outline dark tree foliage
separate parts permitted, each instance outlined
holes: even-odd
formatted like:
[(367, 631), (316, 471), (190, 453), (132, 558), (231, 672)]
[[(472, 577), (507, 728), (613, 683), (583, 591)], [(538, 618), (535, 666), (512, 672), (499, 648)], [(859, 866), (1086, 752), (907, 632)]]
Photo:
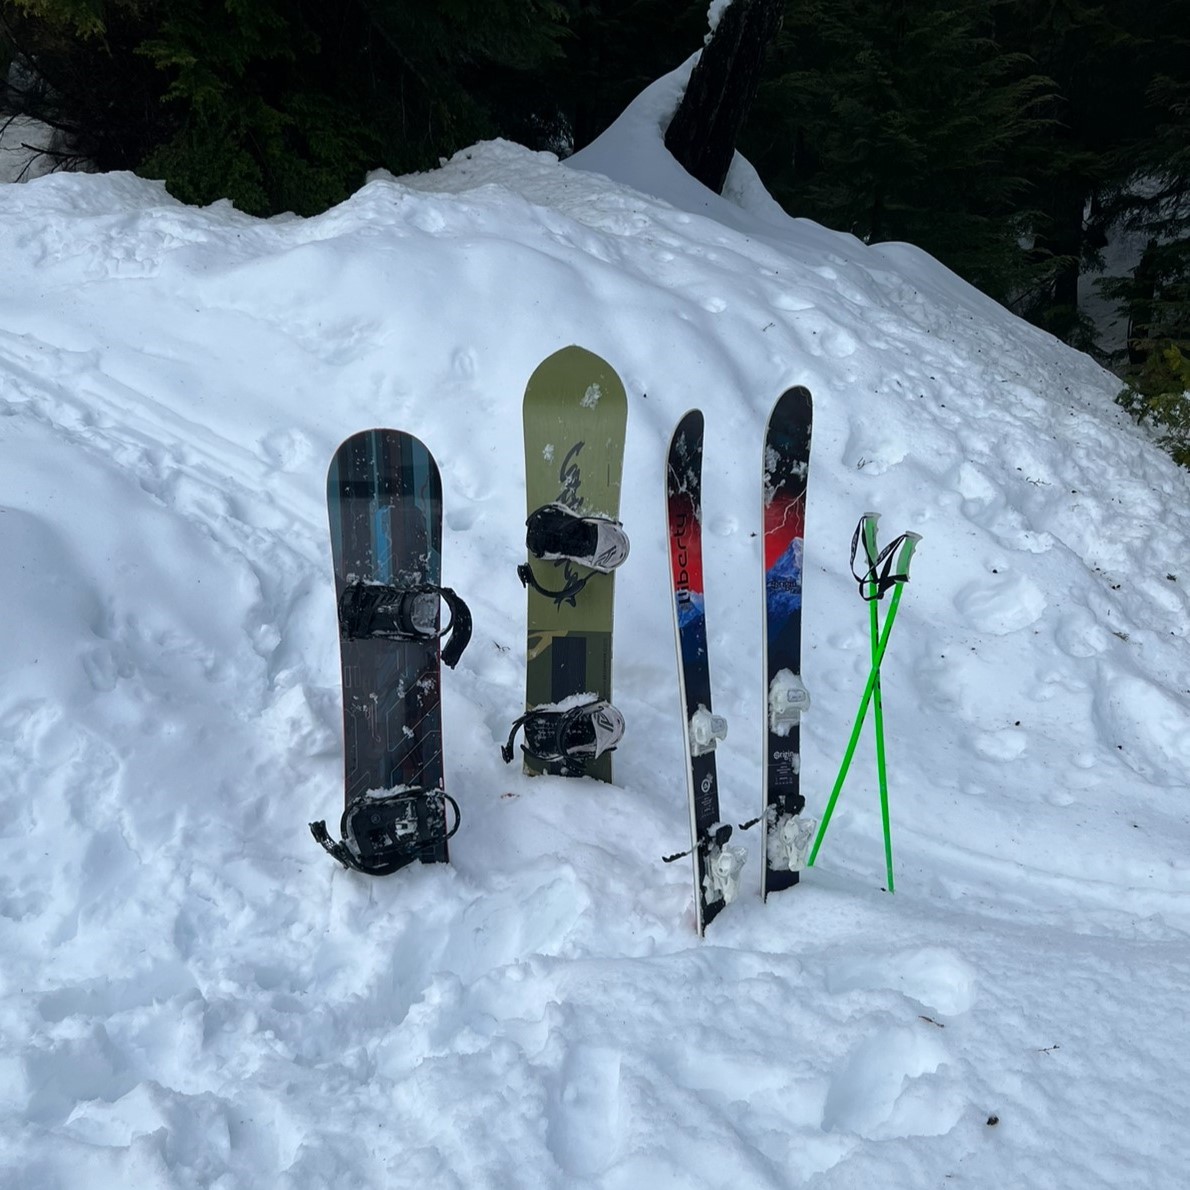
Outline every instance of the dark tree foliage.
[(1190, 2), (1177, 0), (1159, 5), (1155, 14), (1161, 33), (1147, 48), (1152, 65), (1145, 94), (1147, 134), (1140, 142), (1113, 151), (1117, 176), (1123, 179), (1107, 208), (1107, 216), (1147, 238), (1146, 248), (1133, 275), (1120, 281), (1100, 283), (1109, 294), (1119, 299), (1129, 320), (1128, 362), (1140, 367), (1152, 354), (1172, 345), (1190, 355), (1190, 76)]
[(679, 65), (699, 48), (706, 26), (707, 0), (560, 0), (565, 14), (566, 34), (560, 42), (562, 53), (538, 70), (496, 80), (485, 75), (477, 80), (484, 93), (496, 99), (502, 134), (534, 149), (547, 149), (563, 156), (583, 148), (603, 132), (644, 88)]
[(997, 34), (1002, 41), (1030, 55), (1044, 73), (1055, 81), (1056, 89), (1045, 109), (1050, 120), (1043, 134), (1030, 142), (1024, 157), (1036, 182), (1036, 203), (1039, 215), (1033, 224), (1033, 254), (1053, 264), (1050, 282), (1021, 297), (1017, 307), (1034, 321), (1070, 341), (1091, 345), (1077, 308), (1080, 272), (1096, 265), (1115, 197), (1126, 183), (1131, 166), (1121, 172), (1120, 163), (1132, 157), (1152, 127), (1145, 97), (1146, 38), (1144, 30), (1148, 0), (1112, 5), (1086, 0), (1054, 0), (1040, 5), (1032, 0), (1002, 0), (995, 6)]
[(1020, 157), (1021, 148), (1045, 127), (1039, 108), (1052, 86), (1023, 54), (1005, 52), (993, 42), (989, 0), (802, 0), (788, 5), (777, 57), (744, 140), (744, 149), (787, 209), (872, 241), (907, 240), (921, 246), (995, 296), (1005, 299), (1028, 283), (1031, 266), (1018, 247), (1036, 198)]
[(366, 170), (382, 165), (398, 173), (424, 168), (477, 139), (499, 135), (565, 154), (595, 138), (644, 86), (682, 61), (696, 45), (705, 12), (705, 0), (237, 0), (0, 0), (0, 63), (7, 54), (17, 61), (1, 111), (33, 115), (61, 130), (64, 159), (163, 177), (176, 196), (197, 203), (228, 196), (246, 211), (315, 213), (358, 187)]
[(51, 123), (66, 135), (71, 152), (103, 169), (129, 168), (164, 178), (178, 198), (199, 203), (228, 196), (250, 213), (317, 212), (360, 185), (364, 169), (381, 165), (400, 171), (430, 166), (442, 155), (499, 130), (483, 94), (472, 88), (477, 73), (496, 79), (538, 69), (560, 54), (564, 12), (553, 0), (256, 0), (2, 0), (0, 27), (19, 67), (5, 105)]

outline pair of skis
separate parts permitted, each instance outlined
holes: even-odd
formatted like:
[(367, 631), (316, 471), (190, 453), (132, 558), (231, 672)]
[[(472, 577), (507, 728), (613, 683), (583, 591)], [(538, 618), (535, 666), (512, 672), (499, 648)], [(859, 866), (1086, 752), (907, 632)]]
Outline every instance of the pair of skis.
[[(806, 802), (800, 791), (800, 717), (810, 701), (801, 678), (801, 620), (805, 505), (813, 404), (808, 389), (797, 385), (777, 400), (766, 427), (762, 465), (762, 514), (764, 562), (763, 642), (766, 700), (763, 807), (760, 818), (765, 834), (761, 895), (797, 884), (814, 827), (800, 818)], [(712, 708), (703, 582), (701, 482), (704, 424), (702, 413), (694, 409), (681, 420), (671, 439), (667, 469), (667, 500), (671, 574), (687, 762), (697, 929), (699, 934), (736, 895), (745, 851), (730, 843), (732, 827), (721, 822), (714, 748), (726, 734), (726, 723)]]

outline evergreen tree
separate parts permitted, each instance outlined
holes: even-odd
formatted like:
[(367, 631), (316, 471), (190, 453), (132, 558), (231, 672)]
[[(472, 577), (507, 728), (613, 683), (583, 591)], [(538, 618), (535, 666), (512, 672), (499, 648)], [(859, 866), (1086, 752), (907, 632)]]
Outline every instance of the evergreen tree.
[(562, 53), (537, 70), (496, 79), (486, 75), (476, 80), (481, 92), (496, 99), (501, 133), (532, 148), (551, 150), (565, 156), (584, 147), (606, 130), (641, 91), (680, 64), (700, 47), (706, 28), (707, 0), (561, 0), (567, 31), (560, 43)]
[(1005, 300), (1027, 283), (1031, 266), (1018, 247), (1029, 220), (1030, 187), (1016, 155), (1043, 122), (1037, 110), (1049, 87), (1024, 55), (1003, 53), (992, 38), (990, 0), (790, 0), (774, 75), (764, 87), (743, 146), (788, 210), (853, 233), (868, 242), (906, 239), (924, 248), (991, 294)]
[(311, 214), (342, 198), (358, 185), (366, 168), (383, 165), (400, 172), (422, 167), (496, 129), (491, 106), (471, 88), (478, 73), (517, 75), (540, 67), (559, 53), (564, 13), (557, 0), (347, 0), (331, 5), (322, 0), (0, 0), (0, 31), (17, 65), (18, 84), (8, 88), (5, 108), (45, 120), (69, 135), (72, 152), (101, 169), (129, 168), (164, 177), (173, 192), (186, 201), (203, 202), (226, 196), (254, 214), (287, 210)]
[(1133, 0), (1127, 5), (1110, 5), (1092, 0), (1055, 0), (1043, 5), (1030, 0), (1001, 0), (996, 7), (997, 35), (1008, 45), (1031, 56), (1058, 87), (1045, 108), (1050, 120), (1041, 136), (1032, 140), (1022, 158), (1035, 181), (1038, 216), (1032, 225), (1034, 255), (1052, 264), (1052, 274), (1045, 285), (1023, 295), (1016, 305), (1026, 316), (1067, 340), (1085, 347), (1092, 346), (1092, 331), (1079, 316), (1079, 275), (1099, 264), (1098, 255), (1134, 165), (1137, 149), (1152, 128), (1147, 106), (1144, 50), (1148, 0)]
[(1190, 62), (1190, 1), (1169, 0), (1158, 6), (1156, 26), (1162, 31), (1145, 44), (1147, 119), (1151, 132), (1134, 150), (1119, 155), (1117, 171), (1123, 182), (1111, 213), (1126, 227), (1147, 237), (1147, 247), (1131, 278), (1101, 284), (1108, 293), (1121, 299), (1129, 319), (1128, 358), (1133, 367), (1143, 365), (1151, 354), (1174, 345), (1190, 355), (1190, 84), (1185, 65)]

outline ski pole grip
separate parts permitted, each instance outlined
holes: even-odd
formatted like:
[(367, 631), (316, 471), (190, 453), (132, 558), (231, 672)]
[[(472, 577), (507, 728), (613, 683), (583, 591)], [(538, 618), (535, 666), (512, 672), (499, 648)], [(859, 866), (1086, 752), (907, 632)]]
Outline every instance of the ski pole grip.
[(876, 512), (865, 512), (861, 518), (861, 530), (869, 567), (874, 566), (878, 555), (877, 540), (877, 531), (880, 514)]
[(903, 540), (897, 561), (896, 568), (901, 581), (908, 581), (910, 564), (915, 548), (922, 539), (920, 534), (913, 532), (906, 532), (903, 536)]

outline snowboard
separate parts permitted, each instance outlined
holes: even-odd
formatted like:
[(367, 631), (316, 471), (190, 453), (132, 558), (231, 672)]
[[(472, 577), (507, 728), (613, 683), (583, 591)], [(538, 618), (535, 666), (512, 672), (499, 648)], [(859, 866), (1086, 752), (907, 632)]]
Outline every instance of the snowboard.
[[(618, 519), (628, 402), (622, 382), (608, 363), (580, 346), (568, 346), (551, 355), (536, 368), (527, 384), (523, 406), (527, 514), (551, 503), (559, 503), (579, 515)], [(611, 703), (614, 573), (598, 573), (569, 560), (543, 560), (529, 555), (527, 564), (536, 582), (554, 592), (582, 584), (571, 598), (554, 598), (528, 587), (526, 710), (550, 706), (586, 692)], [(610, 751), (586, 765), (582, 773), (610, 783), (612, 771)], [(525, 752), (524, 772), (574, 775), (558, 763), (546, 763)]]
[[(324, 824), (311, 824), (316, 838), (347, 866), (383, 875), (417, 858), (424, 863), (448, 862), (440, 699), (440, 586), (442, 502), (439, 471), (428, 449), (413, 435), (390, 429), (372, 429), (351, 435), (336, 451), (328, 471), (327, 496), (341, 651), (344, 737), (344, 833), (352, 845), (350, 854), (338, 854), (325, 840)], [(411, 639), (398, 621), (411, 615), (423, 637)], [(455, 633), (461, 628), (459, 608), (452, 602)], [(366, 809), (348, 825), (352, 807)]]
[[(666, 491), (670, 568), (684, 738), (695, 887), (696, 922), (699, 935), (735, 895), (742, 849), (726, 847), (731, 828), (721, 823), (714, 748), (726, 732), (726, 721), (713, 714), (703, 585), (701, 482), (704, 422), (702, 412), (693, 409), (682, 418), (672, 435), (668, 454)], [(721, 877), (728, 876), (726, 891)]]
[(806, 495), (812, 423), (812, 398), (806, 387), (796, 386), (782, 394), (772, 409), (766, 428), (762, 466), (762, 510), (764, 570), (763, 643), (766, 708), (763, 817), (765, 838), (762, 896), (797, 884), (814, 826), (800, 817), (806, 802), (800, 790), (800, 718), (810, 701), (801, 677), (801, 625)]

